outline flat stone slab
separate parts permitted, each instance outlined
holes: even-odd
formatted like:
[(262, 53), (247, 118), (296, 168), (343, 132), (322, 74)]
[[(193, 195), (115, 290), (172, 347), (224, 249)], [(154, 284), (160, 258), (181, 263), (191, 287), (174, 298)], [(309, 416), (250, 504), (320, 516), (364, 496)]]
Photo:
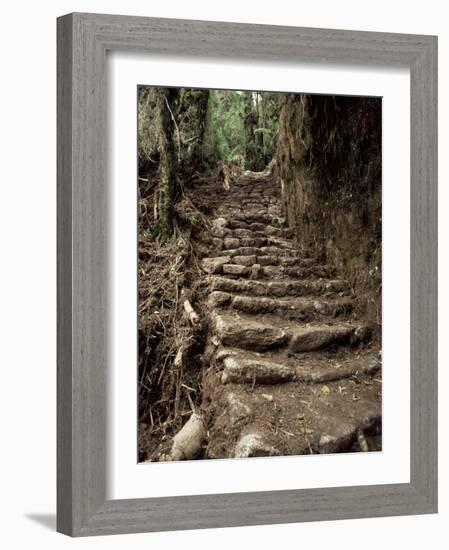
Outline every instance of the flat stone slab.
[(260, 249), (256, 247), (240, 247), (233, 249), (229, 249), (224, 252), (223, 255), (232, 256), (230, 257), (237, 256), (252, 255), (256, 255), (260, 253)]
[(232, 356), (228, 356), (223, 361), (223, 370), (221, 380), (222, 384), (235, 383), (243, 383), (250, 384), (254, 383), (261, 384), (276, 384), (288, 382), (294, 379), (296, 375), (296, 368), (261, 360), (247, 360)]
[(231, 294), (226, 292), (218, 291), (214, 291), (209, 294), (208, 299), (208, 304), (210, 308), (218, 308), (226, 306), (230, 303), (231, 299)]
[(376, 353), (363, 355), (359, 357), (351, 356), (332, 361), (323, 356), (314, 360), (310, 358), (304, 369), (304, 362), (295, 360), (282, 355), (281, 349), (277, 354), (277, 358), (258, 357), (258, 354), (239, 350), (224, 350), (217, 356), (216, 361), (222, 364), (221, 383), (226, 384), (260, 384), (264, 385), (281, 384), (293, 381), (309, 383), (322, 383), (345, 379), (355, 375), (364, 374), (374, 374), (382, 365)]
[(240, 245), (243, 247), (256, 247), (258, 248), (267, 245), (267, 238), (257, 237), (251, 238), (253, 237), (245, 237), (240, 240)]
[(292, 298), (288, 299), (235, 295), (232, 299), (231, 305), (235, 309), (250, 314), (254, 314), (273, 313), (289, 319), (293, 319), (304, 320), (318, 316), (329, 317), (333, 317), (351, 312), (353, 307), (352, 300), (347, 298), (329, 299)]
[(243, 229), (239, 228), (241, 229), (235, 229), (231, 230), (231, 236), (241, 239), (242, 238), (250, 238), (254, 237), (254, 232), (249, 229)]
[(233, 256), (232, 259), (232, 263), (246, 266), (248, 267), (253, 265), (257, 263), (257, 259), (256, 255), (248, 255), (244, 256)]
[(245, 349), (252, 349), (261, 351), (280, 346), (286, 343), (287, 336), (284, 330), (266, 323), (262, 323), (257, 321), (236, 319), (230, 316), (216, 314), (214, 321), (214, 332), (224, 345), (239, 347)]
[(240, 240), (239, 238), (231, 237), (226, 237), (224, 240), (224, 248), (227, 249), (234, 249), (239, 247), (240, 245)]
[(337, 345), (348, 344), (354, 336), (355, 327), (349, 326), (325, 326), (323, 327), (309, 327), (299, 328), (294, 331), (290, 340), (289, 348), (292, 352), (297, 353), (319, 350), (332, 345)]
[(223, 265), (228, 264), (231, 260), (230, 256), (221, 256), (219, 257), (203, 258), (201, 262), (202, 268), (205, 272), (209, 274), (213, 274), (220, 273), (222, 270)]
[(243, 265), (227, 263), (223, 265), (222, 270), (224, 274), (236, 275), (241, 276), (247, 275), (250, 273), (249, 268)]
[(279, 456), (280, 452), (266, 441), (263, 435), (258, 433), (249, 433), (245, 435), (237, 442), (234, 453), (234, 458), (264, 457), (265, 456)]
[[(212, 280), (212, 288), (215, 290), (222, 290), (228, 292), (241, 293), (254, 296), (280, 297), (291, 296), (299, 296), (315, 294), (348, 292), (351, 289), (348, 282), (341, 280), (331, 280), (327, 279), (311, 280), (292, 280), (270, 281), (246, 280), (239, 280), (217, 277)], [(252, 257), (241, 257), (244, 258), (254, 258)]]

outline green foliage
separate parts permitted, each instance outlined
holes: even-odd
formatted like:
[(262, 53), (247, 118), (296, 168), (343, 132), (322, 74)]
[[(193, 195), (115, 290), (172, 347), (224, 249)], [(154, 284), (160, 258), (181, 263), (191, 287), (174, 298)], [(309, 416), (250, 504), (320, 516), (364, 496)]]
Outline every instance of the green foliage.
[[(222, 160), (244, 169), (263, 170), (274, 156), (278, 137), (279, 97), (283, 95), (278, 93), (222, 90), (200, 90), (180, 87), (177, 91), (177, 99), (172, 108), (174, 118), (176, 122), (173, 140), (176, 156), (179, 160), (179, 173), (189, 174), (195, 171), (214, 171), (218, 160)], [(138, 89), (138, 141), (139, 169), (146, 174), (151, 168), (158, 169), (159, 160), (159, 152), (156, 98), (159, 89), (141, 85)]]
[(208, 117), (208, 135), (209, 157), (215, 160), (223, 160), (239, 166), (243, 169), (261, 170), (267, 165), (274, 155), (278, 131), (279, 95), (268, 92), (260, 92), (213, 90), (210, 94)]
[(213, 90), (210, 94), (208, 121), (208, 131), (209, 147), (213, 152), (216, 160), (220, 159), (240, 165), (242, 162), (244, 152), (243, 117), (243, 97), (241, 92), (225, 91)]

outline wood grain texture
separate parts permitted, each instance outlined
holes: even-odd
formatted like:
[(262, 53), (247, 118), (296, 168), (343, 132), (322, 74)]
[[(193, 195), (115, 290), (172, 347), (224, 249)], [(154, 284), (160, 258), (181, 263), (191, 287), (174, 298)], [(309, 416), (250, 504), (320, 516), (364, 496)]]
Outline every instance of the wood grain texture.
[[(364, 32), (86, 14), (71, 14), (58, 19), (58, 515), (58, 531), (74, 536), (263, 524), (426, 513), (437, 510), (437, 97), (437, 40), (430, 36)], [(411, 483), (404, 484), (141, 499), (106, 501), (106, 458), (107, 304), (107, 251), (108, 237), (106, 155), (106, 93), (105, 56), (108, 49), (126, 49), (183, 56), (271, 59), (280, 63), (297, 61), (408, 66), (411, 73)]]

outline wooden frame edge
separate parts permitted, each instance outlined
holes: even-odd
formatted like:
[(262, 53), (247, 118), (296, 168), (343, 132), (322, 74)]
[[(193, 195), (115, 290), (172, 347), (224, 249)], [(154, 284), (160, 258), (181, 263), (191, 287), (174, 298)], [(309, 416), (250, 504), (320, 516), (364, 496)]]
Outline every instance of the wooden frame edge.
[[(437, 37), (348, 31), (130, 17), (75, 13), (58, 18), (58, 485), (57, 530), (71, 536), (236, 526), (429, 513), (437, 512), (437, 271)], [(334, 62), (379, 63), (410, 66), (411, 75), (411, 299), (412, 303), (411, 336), (412, 378), (411, 393), (411, 483), (337, 488), (106, 501), (105, 460), (105, 404), (101, 392), (105, 386), (106, 368), (105, 344), (106, 290), (102, 284), (106, 274), (105, 144), (104, 68), (106, 51), (112, 48), (128, 48), (175, 54), (180, 43), (190, 44), (192, 55), (202, 55), (213, 43), (212, 54), (238, 56), (238, 39), (244, 33), (249, 37), (245, 49), (246, 55), (254, 55), (261, 39), (265, 45), (264, 56), (278, 59), (295, 57), (295, 44), (301, 43), (300, 59)], [(189, 34), (194, 28), (196, 41)]]

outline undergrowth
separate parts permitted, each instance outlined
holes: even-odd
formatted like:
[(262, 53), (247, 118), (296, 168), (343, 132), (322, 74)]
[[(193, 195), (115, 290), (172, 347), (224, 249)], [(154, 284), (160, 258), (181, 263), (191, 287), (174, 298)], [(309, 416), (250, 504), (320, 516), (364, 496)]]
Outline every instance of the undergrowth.
[[(202, 355), (206, 329), (204, 319), (196, 326), (192, 326), (184, 314), (183, 297), (187, 295), (194, 304), (202, 292), (198, 285), (200, 271), (198, 259), (192, 244), (191, 233), (205, 227), (207, 223), (206, 219), (183, 189), (176, 204), (176, 219), (173, 236), (167, 240), (160, 239), (153, 208), (154, 194), (148, 192), (139, 200), (138, 271), (138, 344), (139, 462), (148, 459), (156, 450), (157, 444), (179, 429), (200, 399), (199, 374), (202, 367)], [(182, 362), (176, 362), (176, 356), (182, 347)]]

